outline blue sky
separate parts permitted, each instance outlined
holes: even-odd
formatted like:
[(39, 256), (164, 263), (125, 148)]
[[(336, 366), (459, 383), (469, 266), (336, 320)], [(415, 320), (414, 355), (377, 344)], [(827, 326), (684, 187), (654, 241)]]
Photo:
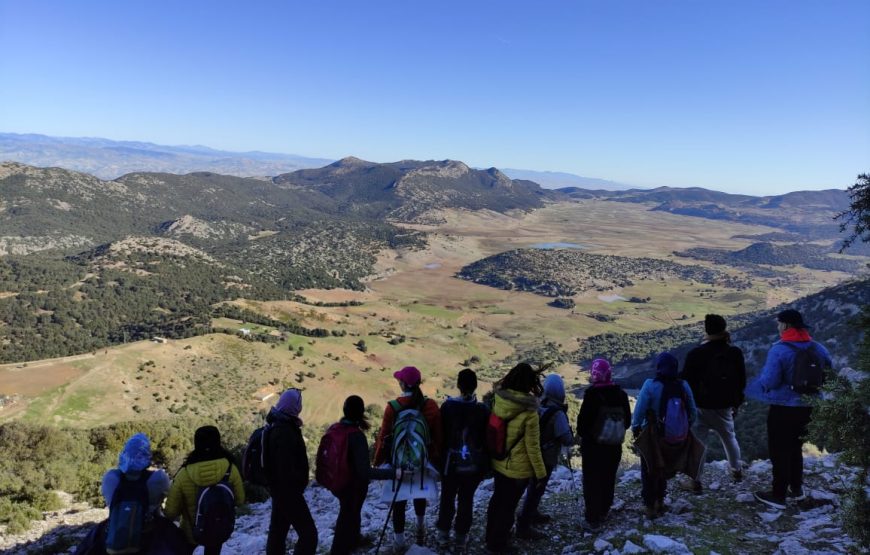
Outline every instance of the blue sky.
[(562, 171), (646, 186), (697, 186), (754, 194), (849, 186), (858, 173), (870, 170), (870, 1), (540, 1), (353, 1), (265, 2), (0, 0), (0, 131), (152, 141), (163, 144), (200, 144), (230, 150), (259, 150), (335, 158), (351, 155), (380, 162), (404, 159), (460, 159), (472, 165)]

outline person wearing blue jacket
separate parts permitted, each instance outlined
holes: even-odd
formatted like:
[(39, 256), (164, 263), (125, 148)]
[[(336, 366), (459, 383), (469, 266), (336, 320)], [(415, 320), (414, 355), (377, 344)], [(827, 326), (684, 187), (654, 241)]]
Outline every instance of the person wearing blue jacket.
[[(659, 354), (655, 360), (656, 377), (645, 381), (638, 395), (634, 412), (632, 416), (632, 433), (637, 438), (640, 434), (641, 430), (651, 425), (657, 426), (661, 418), (660, 409), (663, 394), (666, 387), (677, 386), (682, 388), (689, 429), (697, 418), (697, 409), (690, 386), (678, 377), (678, 360), (670, 353), (664, 352)], [(664, 512), (664, 498), (666, 493), (667, 479), (662, 476), (654, 476), (648, 467), (645, 459), (641, 458), (642, 496), (648, 518), (654, 518)], [(651, 410), (657, 422), (649, 422), (647, 415)]]
[[(777, 509), (786, 509), (786, 499), (803, 500), (803, 463), (802, 448), (811, 416), (812, 409), (806, 397), (793, 390), (792, 386), (797, 349), (802, 350), (812, 348), (828, 369), (832, 366), (831, 356), (824, 346), (812, 340), (800, 311), (788, 309), (777, 314), (777, 323), (780, 339), (771, 347), (759, 376), (747, 389), (748, 397), (770, 404), (767, 421), (768, 447), (772, 468), (772, 490), (755, 492), (756, 500)], [(819, 396), (818, 392), (808, 397)]]

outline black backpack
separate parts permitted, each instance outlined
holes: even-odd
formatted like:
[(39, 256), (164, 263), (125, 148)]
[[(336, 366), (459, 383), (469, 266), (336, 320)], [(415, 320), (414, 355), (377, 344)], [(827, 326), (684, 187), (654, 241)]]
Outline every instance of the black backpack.
[(740, 385), (738, 381), (738, 373), (733, 360), (729, 355), (730, 348), (714, 354), (700, 374), (698, 380), (699, 398), (713, 403), (729, 406), (736, 406), (738, 402)]
[(456, 413), (451, 420), (451, 429), (446, 431), (448, 443), (445, 474), (460, 476), (479, 475), (486, 471), (488, 465), (485, 432), (486, 421), (481, 418), (484, 413), (484, 406), (478, 403), (461, 403), (453, 401), (446, 401), (455, 404)]
[(268, 424), (255, 430), (250, 437), (242, 457), (242, 475), (245, 480), (256, 485), (265, 486), (269, 486), (268, 474), (266, 466), (266, 449), (268, 434), (272, 426)]
[(234, 531), (235, 519), (235, 496), (229, 483), (233, 462), (228, 460), (228, 468), (222, 479), (214, 485), (199, 488), (196, 505), (196, 511), (192, 529), (192, 535), (195, 542), (199, 545), (209, 546), (220, 545), (227, 541)]
[(782, 342), (796, 353), (793, 362), (793, 372), (790, 386), (793, 391), (800, 394), (817, 394), (825, 380), (827, 364), (815, 347), (815, 343), (810, 343), (808, 347), (802, 349), (790, 342)]

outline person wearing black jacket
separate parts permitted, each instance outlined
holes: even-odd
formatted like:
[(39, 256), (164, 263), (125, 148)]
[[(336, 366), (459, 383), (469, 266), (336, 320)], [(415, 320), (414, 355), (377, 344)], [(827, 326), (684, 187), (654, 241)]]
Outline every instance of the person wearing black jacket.
[[(681, 376), (690, 386), (698, 409), (698, 417), (695, 427), (695, 435), (703, 443), (711, 429), (719, 437), (725, 451), (734, 481), (742, 480), (740, 449), (735, 433), (734, 422), (739, 406), (744, 402), (744, 390), (746, 386), (746, 371), (743, 353), (738, 347), (731, 345), (725, 319), (721, 315), (707, 314), (704, 323), (706, 336), (703, 342), (687, 354)], [(701, 493), (703, 489), (700, 480), (693, 481), (692, 488), (695, 493)]]
[(440, 408), (447, 454), (443, 465), (439, 516), (436, 524), (439, 547), (446, 548), (449, 543), (450, 528), (454, 524), (456, 552), (464, 552), (467, 547), (467, 536), (472, 524), (474, 495), (489, 466), (489, 458), (485, 448), (486, 429), (490, 410), (476, 399), (477, 376), (473, 370), (466, 368), (459, 372), (457, 381), (460, 397), (447, 399)]
[(365, 433), (371, 427), (365, 416), (365, 407), (363, 399), (353, 394), (345, 400), (343, 407), (343, 417), (340, 421), (341, 425), (355, 428), (347, 437), (348, 460), (350, 473), (350, 484), (342, 491), (337, 494), (340, 504), (340, 508), (335, 528), (335, 533), (330, 553), (332, 555), (347, 555), (362, 543), (361, 529), (361, 510), (367, 494), (370, 480), (400, 479), (401, 471), (395, 471), (391, 468), (372, 468), (370, 464), (370, 455)]
[(299, 417), (302, 407), (301, 392), (295, 388), (284, 392), (266, 418), (270, 426), (266, 441), (266, 466), (272, 503), (272, 510), (266, 548), (266, 555), (286, 555), (286, 537), (292, 525), (299, 536), (293, 551), (294, 555), (313, 555), (316, 551), (318, 540), (318, 532), (303, 494), (309, 480), (309, 464), (304, 440), (301, 431), (302, 422)]
[(631, 424), (631, 412), (627, 394), (617, 385), (613, 383), (610, 365), (607, 360), (599, 358), (593, 361), (591, 368), (591, 386), (586, 389), (578, 417), (577, 426), (581, 444), (583, 492), (586, 510), (584, 524), (591, 529), (597, 529), (606, 518), (613, 503), (616, 475), (622, 454), (622, 445), (608, 445), (599, 443), (598, 438), (602, 410), (608, 407), (622, 408), (624, 429), (628, 429)]

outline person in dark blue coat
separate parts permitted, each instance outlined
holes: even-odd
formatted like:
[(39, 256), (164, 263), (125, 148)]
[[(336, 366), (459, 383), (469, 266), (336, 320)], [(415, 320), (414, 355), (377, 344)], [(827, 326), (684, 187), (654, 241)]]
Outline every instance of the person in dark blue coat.
[(797, 350), (813, 349), (828, 369), (832, 364), (831, 356), (824, 346), (812, 340), (801, 313), (792, 308), (778, 313), (777, 322), (780, 339), (768, 351), (766, 361), (757, 380), (747, 388), (747, 395), (770, 405), (767, 419), (769, 456), (772, 464), (772, 490), (755, 492), (756, 499), (773, 508), (786, 509), (786, 498), (799, 500), (804, 498), (803, 485), (803, 464), (802, 449), (812, 411), (807, 397), (817, 397), (819, 393), (803, 396), (792, 388)]

